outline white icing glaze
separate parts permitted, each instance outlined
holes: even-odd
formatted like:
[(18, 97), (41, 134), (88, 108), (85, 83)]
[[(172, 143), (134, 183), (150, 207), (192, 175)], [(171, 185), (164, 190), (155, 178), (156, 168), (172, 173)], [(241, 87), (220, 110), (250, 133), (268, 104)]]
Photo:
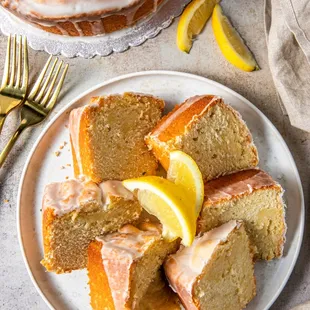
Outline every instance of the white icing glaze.
[(133, 193), (128, 190), (123, 186), (121, 181), (107, 181), (102, 183), (98, 186), (101, 188), (103, 194), (103, 198), (106, 202), (106, 204), (109, 204), (109, 199), (110, 195), (121, 197), (122, 197), (126, 200), (132, 200), (135, 198), (134, 197)]
[(150, 223), (145, 223), (145, 225), (141, 225), (140, 229), (129, 224), (124, 226), (118, 230), (118, 232), (99, 237), (96, 239), (102, 243), (102, 260), (113, 260), (116, 256), (120, 259), (124, 258), (133, 261), (137, 259), (142, 256), (144, 252), (148, 247), (150, 243), (154, 241), (154, 237), (159, 238), (161, 237), (161, 231), (158, 225)]
[(107, 181), (97, 185), (96, 183), (89, 181), (82, 181), (77, 179), (74, 179), (63, 182), (48, 184), (45, 188), (43, 203), (43, 210), (49, 208), (54, 209), (54, 214), (60, 216), (77, 209), (82, 205), (90, 201), (94, 201), (102, 205), (103, 209), (107, 209), (110, 203), (110, 196), (116, 196), (121, 197), (127, 200), (131, 200), (134, 199), (133, 195), (124, 187), (120, 181)]
[(147, 224), (141, 226), (141, 230), (131, 225), (124, 225), (118, 232), (95, 238), (102, 243), (101, 255), (104, 267), (108, 280), (114, 304), (116, 310), (121, 310), (125, 309), (125, 303), (129, 296), (128, 296), (130, 285), (130, 268), (133, 262), (142, 256), (145, 251), (153, 242), (161, 237), (161, 231), (157, 224), (145, 223)]
[[(0, 0), (0, 4), (12, 11), (16, 11), (21, 16), (37, 25), (45, 27), (55, 27), (63, 35), (70, 35), (65, 29), (61, 22), (71, 22), (71, 30), (73, 27), (77, 33), (74, 35), (84, 36), (84, 33), (79, 23), (84, 21), (88, 21), (91, 27), (92, 35), (100, 35), (106, 33), (101, 19), (113, 15), (120, 15), (126, 18), (126, 25), (131, 26), (134, 22), (134, 18), (137, 12), (146, 0), (89, 0), (87, 1), (77, 0)], [(154, 0), (153, 12), (156, 12), (158, 8), (158, 0)]]
[(79, 205), (79, 196), (83, 188), (82, 184), (76, 180), (70, 180), (64, 183), (52, 183), (46, 186), (44, 195), (43, 204), (43, 210), (50, 208), (54, 209), (54, 214), (61, 215), (76, 209)]
[(226, 241), (228, 236), (234, 229), (240, 225), (236, 220), (232, 220), (206, 233), (200, 237), (196, 237), (194, 241), (190, 247), (181, 247), (179, 251), (175, 254), (170, 256), (165, 263), (165, 270), (170, 272), (167, 272), (170, 284), (173, 290), (177, 291), (175, 284), (178, 283), (185, 287), (188, 292), (190, 292), (193, 284), (198, 276), (202, 273), (203, 269), (207, 264), (216, 248), (220, 243)]
[(58, 17), (62, 18), (65, 16), (69, 17), (71, 16), (83, 14), (89, 14), (94, 13), (98, 11), (116, 11), (130, 6), (139, 1), (137, 0), (70, 0), (10, 0), (10, 5), (12, 8), (17, 7), (17, 11), (22, 14), (35, 17), (39, 16), (45, 18), (53, 17), (54, 18)]
[(83, 107), (75, 109), (70, 112), (69, 123), (69, 130), (72, 143), (72, 146), (74, 150), (76, 159), (79, 168), (79, 172), (82, 176), (83, 172), (83, 168), (81, 160), (80, 150), (79, 139), (80, 127), (80, 123), (81, 117), (84, 111), (86, 106)]
[(92, 32), (94, 35), (101, 34), (105, 33), (105, 30), (101, 20), (90, 21)]

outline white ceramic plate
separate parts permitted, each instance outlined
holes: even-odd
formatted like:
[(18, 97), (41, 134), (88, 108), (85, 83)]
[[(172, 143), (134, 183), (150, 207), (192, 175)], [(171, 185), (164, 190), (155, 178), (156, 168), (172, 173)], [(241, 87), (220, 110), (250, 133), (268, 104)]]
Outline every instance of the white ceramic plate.
[[(19, 190), (18, 205), (18, 232), (25, 263), (33, 282), (41, 296), (51, 308), (60, 309), (90, 309), (89, 301), (86, 270), (60, 275), (46, 273), (40, 262), (43, 256), (41, 221), (41, 207), (42, 195), (45, 185), (50, 182), (61, 181), (67, 176), (72, 177), (73, 173), (72, 168), (66, 165), (71, 163), (71, 158), (68, 129), (66, 127), (69, 112), (74, 108), (87, 104), (92, 96), (130, 91), (149, 93), (165, 99), (167, 106), (167, 110), (171, 110), (175, 104), (180, 103), (190, 96), (206, 93), (220, 95), (230, 104), (241, 113), (252, 133), (260, 155), (260, 167), (270, 173), (285, 188), (285, 199), (287, 206), (286, 218), (288, 227), (286, 244), (284, 250), (284, 257), (269, 263), (263, 262), (257, 263), (255, 269), (257, 280), (257, 295), (247, 308), (261, 310), (269, 308), (280, 293), (287, 281), (296, 262), (302, 240), (304, 225), (304, 202), (300, 178), (291, 154), (282, 137), (268, 119), (253, 105), (243, 97), (231, 90), (213, 81), (193, 75), (183, 73), (164, 71), (152, 71), (125, 75), (101, 84), (85, 93), (67, 105), (59, 114), (54, 117), (40, 136), (29, 157), (22, 176)], [(67, 142), (58, 157), (53, 153), (58, 151), (63, 142)]]

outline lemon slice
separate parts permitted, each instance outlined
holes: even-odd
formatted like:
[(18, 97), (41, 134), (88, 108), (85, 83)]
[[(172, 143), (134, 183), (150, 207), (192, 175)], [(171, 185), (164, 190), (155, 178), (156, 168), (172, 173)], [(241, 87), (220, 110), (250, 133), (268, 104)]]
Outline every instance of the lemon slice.
[(193, 0), (186, 8), (180, 18), (177, 31), (177, 45), (179, 48), (181, 50), (188, 53), (192, 46), (192, 40), (193, 36), (198, 35), (202, 30), (204, 26), (212, 14), (213, 9), (215, 5), (220, 0)]
[(183, 187), (185, 192), (187, 193), (187, 197), (191, 200), (191, 205), (195, 206), (196, 216), (197, 218), (201, 210), (204, 197), (204, 185), (202, 175), (197, 164), (190, 156), (185, 153), (181, 151), (174, 151), (170, 153), (170, 163), (169, 168), (167, 174), (167, 179), (173, 182), (177, 185)]
[(218, 44), (223, 54), (228, 61), (235, 66), (240, 69), (249, 72), (255, 70), (260, 70), (252, 54), (237, 31), (231, 24), (229, 20), (223, 13), (221, 6), (218, 3), (214, 8), (212, 18), (212, 25), (215, 37)]
[(142, 177), (123, 181), (123, 185), (129, 190), (136, 193), (140, 203), (145, 210), (159, 219), (163, 226), (163, 237), (168, 240), (173, 240), (177, 238), (182, 238), (182, 244), (186, 246), (190, 246), (194, 239), (196, 230), (196, 216), (194, 207), (190, 206), (190, 202), (186, 194), (181, 187), (166, 179), (155, 176), (145, 176), (147, 177)]

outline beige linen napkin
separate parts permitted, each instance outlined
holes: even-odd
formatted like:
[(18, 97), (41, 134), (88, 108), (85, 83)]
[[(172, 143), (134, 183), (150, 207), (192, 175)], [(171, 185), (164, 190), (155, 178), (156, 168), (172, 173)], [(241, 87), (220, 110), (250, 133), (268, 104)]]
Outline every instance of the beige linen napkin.
[(307, 302), (291, 309), (292, 310), (309, 310), (310, 308), (310, 302)]
[(265, 0), (265, 21), (269, 62), (270, 68), (280, 99), (283, 108), (288, 114), (291, 124), (296, 127), (304, 130), (310, 132), (310, 0)]

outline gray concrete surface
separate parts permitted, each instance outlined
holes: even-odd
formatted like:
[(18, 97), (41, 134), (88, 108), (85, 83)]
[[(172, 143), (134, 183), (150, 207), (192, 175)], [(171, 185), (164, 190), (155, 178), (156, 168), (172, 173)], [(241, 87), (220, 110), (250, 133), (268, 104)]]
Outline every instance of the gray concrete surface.
[[(222, 0), (224, 9), (249, 45), (255, 55), (262, 70), (252, 73), (244, 73), (228, 64), (222, 56), (215, 42), (210, 23), (206, 28), (195, 43), (190, 55), (179, 52), (175, 45), (176, 27), (176, 22), (154, 39), (150, 40), (140, 47), (133, 48), (122, 54), (115, 54), (105, 58), (98, 58), (87, 60), (77, 58), (66, 60), (70, 65), (70, 69), (62, 97), (53, 113), (55, 113), (69, 101), (88, 88), (108, 79), (123, 74), (138, 71), (158, 69), (174, 70), (192, 73), (207, 77), (223, 84), (236, 91), (248, 99), (254, 104), (273, 122), (285, 139), (294, 157), (301, 176), (306, 200), (306, 207), (309, 203), (310, 141), (310, 134), (292, 127), (288, 118), (282, 114), (268, 66), (263, 21), (263, 0), (249, 0), (245, 1), (237, 0)], [(24, 266), (17, 239), (16, 224), (16, 205), (17, 189), (23, 167), (27, 156), (37, 137), (47, 123), (43, 124), (36, 128), (25, 132), (13, 150), (4, 166), (0, 171), (0, 309), (48, 309), (33, 286)], [(310, 243), (308, 219), (307, 218), (305, 237), (300, 255), (292, 275), (282, 293), (271, 309), (275, 310), (286, 310), (310, 298), (310, 262), (309, 257)], [(48, 57), (46, 53), (30, 50), (31, 73), (37, 73)], [(0, 138), (0, 150), (18, 123), (16, 111), (6, 120), (4, 131)], [(6, 45), (6, 38), (0, 35), (0, 73), (2, 72)]]

